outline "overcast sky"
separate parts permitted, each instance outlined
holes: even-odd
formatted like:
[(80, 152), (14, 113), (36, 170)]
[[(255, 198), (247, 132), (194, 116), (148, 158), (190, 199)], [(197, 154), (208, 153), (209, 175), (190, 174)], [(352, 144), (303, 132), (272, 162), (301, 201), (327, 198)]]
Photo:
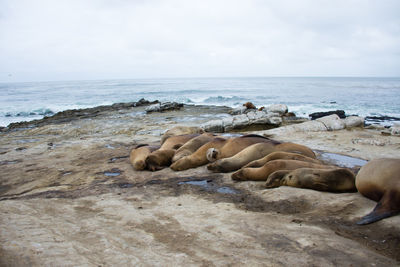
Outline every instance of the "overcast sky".
[(38, 81), (63, 80), (176, 77), (259, 76), (400, 76), (400, 0), (388, 0), (258, 0), (110, 0), (0, 0), (0, 81)]

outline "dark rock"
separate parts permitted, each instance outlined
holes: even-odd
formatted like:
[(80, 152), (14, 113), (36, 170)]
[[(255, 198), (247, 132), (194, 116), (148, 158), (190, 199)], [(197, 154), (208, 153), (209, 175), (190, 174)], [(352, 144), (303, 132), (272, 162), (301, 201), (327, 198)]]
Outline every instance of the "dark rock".
[(365, 120), (366, 124), (371, 123), (378, 123), (386, 121), (400, 121), (400, 118), (388, 116), (368, 116), (364, 118), (366, 119)]
[(309, 118), (310, 116), (312, 121), (313, 120), (323, 117), (328, 116), (334, 114), (338, 115), (341, 118), (346, 118), (345, 111), (343, 110), (338, 110), (334, 111), (322, 112), (317, 112), (309, 114)]

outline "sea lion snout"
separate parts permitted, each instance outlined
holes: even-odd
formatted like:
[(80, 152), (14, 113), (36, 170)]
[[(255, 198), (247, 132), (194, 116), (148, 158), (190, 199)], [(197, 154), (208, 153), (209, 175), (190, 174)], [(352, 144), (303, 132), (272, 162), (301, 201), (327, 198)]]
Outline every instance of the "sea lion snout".
[(244, 181), (248, 179), (246, 179), (246, 174), (245, 176), (244, 171), (246, 170), (242, 169), (236, 172), (231, 175), (232, 180), (240, 181)]
[(144, 170), (146, 168), (146, 164), (144, 160), (139, 160), (135, 162), (133, 166), (135, 170)]
[(282, 170), (280, 171), (276, 171), (269, 175), (265, 184), (266, 188), (274, 188), (278, 187), (283, 184), (282, 183), (283, 179), (288, 178), (290, 179), (290, 177), (287, 177), (288, 171)]

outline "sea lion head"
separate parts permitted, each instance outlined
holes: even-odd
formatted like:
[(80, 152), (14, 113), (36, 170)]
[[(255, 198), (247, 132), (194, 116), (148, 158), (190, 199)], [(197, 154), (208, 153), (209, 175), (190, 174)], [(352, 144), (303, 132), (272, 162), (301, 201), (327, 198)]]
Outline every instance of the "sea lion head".
[(216, 161), (218, 162), (211, 163), (207, 165), (207, 169), (214, 172), (221, 172), (222, 170), (221, 166), (220, 161)]
[(137, 160), (134, 164), (133, 166), (135, 170), (142, 170), (146, 169), (146, 164), (145, 160)]
[(180, 171), (188, 169), (186, 167), (186, 166), (188, 163), (188, 157), (186, 157), (188, 156), (184, 157), (176, 161), (170, 165), (170, 168), (175, 171)]
[(175, 151), (173, 150), (159, 150), (152, 153), (148, 156), (147, 157), (145, 161), (146, 161), (147, 169), (151, 171), (155, 171), (163, 169), (165, 166), (169, 166), (171, 164), (171, 160), (174, 155)]
[(219, 150), (215, 148), (209, 148), (207, 151), (206, 155), (207, 159), (209, 162), (213, 162), (217, 160), (217, 157), (219, 153)]
[(285, 180), (287, 179), (291, 179), (293, 177), (290, 177), (291, 174), (288, 175), (289, 171), (281, 170), (280, 171), (276, 171), (269, 175), (265, 184), (266, 188), (275, 188), (280, 186), (283, 185)]
[(231, 175), (232, 180), (240, 181), (244, 181), (249, 180), (245, 177), (247, 177), (246, 172), (248, 171), (245, 169), (239, 169), (241, 170), (237, 171)]

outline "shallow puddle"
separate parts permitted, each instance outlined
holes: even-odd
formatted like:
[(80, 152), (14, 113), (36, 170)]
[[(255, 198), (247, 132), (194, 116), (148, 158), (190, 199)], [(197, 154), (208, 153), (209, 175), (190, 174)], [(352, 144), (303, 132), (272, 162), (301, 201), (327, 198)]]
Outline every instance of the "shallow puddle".
[(226, 194), (235, 194), (239, 193), (235, 190), (229, 187), (221, 187), (217, 189), (218, 194), (219, 193)]
[(22, 140), (17, 140), (16, 143), (20, 144), (27, 143), (31, 143), (40, 141), (40, 139), (20, 139)]
[(104, 175), (108, 177), (113, 177), (121, 175), (122, 171), (116, 168), (113, 168), (113, 169), (106, 171), (103, 172)]
[(186, 184), (200, 187), (206, 190), (206, 191), (215, 192), (223, 194), (235, 194), (239, 193), (239, 192), (230, 187), (226, 186), (224, 186), (220, 187), (220, 186), (212, 182), (212, 180), (187, 180), (189, 181), (184, 181), (178, 182), (178, 185), (184, 185)]
[(326, 152), (320, 152), (319, 150), (319, 159), (342, 167), (351, 168), (356, 167), (360, 167), (366, 164), (368, 161), (361, 159), (349, 156), (334, 153)]
[(22, 160), (11, 160), (9, 161), (0, 161), (0, 165), (4, 165), (15, 164), (22, 162)]
[(122, 173), (116, 172), (104, 172), (104, 175), (109, 177), (113, 177), (118, 176)]

